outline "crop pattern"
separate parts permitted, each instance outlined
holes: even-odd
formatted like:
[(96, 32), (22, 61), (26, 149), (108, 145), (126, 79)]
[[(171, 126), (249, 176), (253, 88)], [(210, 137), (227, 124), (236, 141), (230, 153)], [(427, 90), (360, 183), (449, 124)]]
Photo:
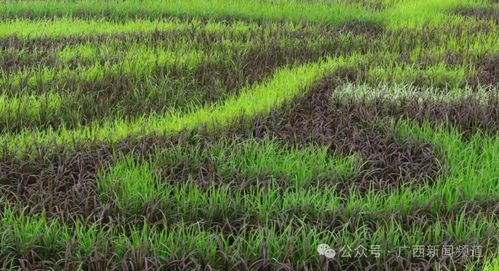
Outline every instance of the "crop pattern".
[[(111, 0), (107, 1), (57, 0), (0, 1), (0, 270), (441, 270), (499, 270), (499, 5), (494, 0), (233, 0)], [(317, 249), (326, 245), (331, 248), (326, 254)]]

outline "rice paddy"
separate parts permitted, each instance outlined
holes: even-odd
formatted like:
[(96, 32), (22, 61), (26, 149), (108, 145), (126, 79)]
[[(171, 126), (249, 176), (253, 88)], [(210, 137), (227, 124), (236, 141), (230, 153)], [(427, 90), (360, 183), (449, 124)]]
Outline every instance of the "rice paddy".
[(306, 0), (235, 0), (128, 0), (118, 1), (44, 0), (10, 1), (0, 1), (0, 242), (0, 270), (477, 270), (496, 271), (499, 257), (499, 4), (491, 0)]

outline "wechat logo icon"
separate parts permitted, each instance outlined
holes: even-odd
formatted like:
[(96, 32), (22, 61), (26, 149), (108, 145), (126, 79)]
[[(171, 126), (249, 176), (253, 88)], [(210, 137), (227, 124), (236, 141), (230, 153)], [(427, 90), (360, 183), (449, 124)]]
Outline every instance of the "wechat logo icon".
[(319, 255), (322, 255), (329, 259), (333, 259), (336, 255), (336, 251), (334, 249), (330, 248), (330, 246), (326, 244), (320, 244), (317, 248), (317, 253), (318, 251)]

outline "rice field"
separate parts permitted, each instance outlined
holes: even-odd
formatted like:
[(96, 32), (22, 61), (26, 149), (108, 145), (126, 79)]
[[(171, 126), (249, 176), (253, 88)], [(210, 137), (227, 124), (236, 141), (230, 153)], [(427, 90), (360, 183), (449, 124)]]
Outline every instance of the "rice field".
[(499, 271), (499, 3), (494, 0), (185, 0), (32, 0), (20, 1), (2, 0), (0, 12), (0, 270), (474, 270)]

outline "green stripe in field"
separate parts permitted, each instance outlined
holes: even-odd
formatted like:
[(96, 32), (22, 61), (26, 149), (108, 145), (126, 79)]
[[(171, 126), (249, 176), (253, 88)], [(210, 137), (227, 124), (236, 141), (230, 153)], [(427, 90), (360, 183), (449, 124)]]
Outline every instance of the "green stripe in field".
[(70, 130), (63, 128), (56, 130), (25, 132), (18, 136), (6, 134), (0, 137), (0, 142), (7, 144), (12, 149), (22, 150), (22, 146), (27, 147), (35, 143), (49, 143), (64, 144), (75, 141), (81, 142), (92, 140), (114, 142), (132, 135), (145, 135), (153, 133), (163, 134), (168, 133), (174, 133), (186, 129), (190, 130), (202, 125), (212, 128), (216, 125), (224, 126), (241, 117), (268, 113), (275, 107), (303, 92), (309, 86), (328, 71), (332, 71), (344, 63), (354, 61), (356, 57), (336, 58), (318, 63), (304, 65), (292, 68), (285, 68), (280, 70), (268, 81), (241, 91), (240, 95), (236, 97), (231, 97), (224, 101), (211, 106), (203, 107), (183, 115), (173, 112), (169, 114), (145, 116), (132, 121), (117, 120), (109, 120), (101, 125), (91, 125)]
[[(165, 201), (171, 200), (170, 196), (179, 201), (175, 205), (178, 212), (186, 206), (199, 207), (227, 206), (229, 199), (239, 198), (241, 202), (237, 209), (243, 209), (250, 213), (252, 209), (260, 215), (270, 215), (279, 209), (287, 209), (300, 206), (300, 199), (307, 201), (310, 195), (314, 195), (314, 203), (306, 203), (324, 211), (331, 210), (326, 206), (337, 205), (334, 201), (330, 201), (329, 197), (334, 194), (334, 189), (330, 188), (320, 191), (315, 189), (294, 191), (286, 190), (282, 198), (286, 199), (283, 205), (275, 198), (266, 196), (257, 192), (246, 192), (244, 197), (241, 191), (231, 191), (230, 187), (234, 176), (244, 176), (250, 180), (257, 180), (259, 175), (268, 180), (273, 181), (281, 178), (288, 182), (291, 187), (305, 186), (314, 180), (328, 177), (331, 181), (331, 186), (335, 185), (334, 181), (339, 181), (355, 174), (359, 159), (354, 155), (342, 157), (331, 156), (325, 146), (320, 147), (312, 146), (300, 149), (283, 146), (273, 140), (269, 140), (262, 142), (250, 139), (243, 142), (222, 142), (210, 145), (204, 150), (198, 145), (183, 147), (176, 147), (145, 161), (139, 161), (132, 157), (126, 157), (104, 171), (98, 181), (99, 189), (103, 195), (113, 199), (119, 207), (129, 210), (138, 211), (145, 202), (157, 199)], [(204, 167), (196, 163), (209, 159), (215, 169), (213, 174), (227, 177), (220, 186), (211, 187), (209, 192), (204, 192), (195, 185), (198, 180), (185, 179), (181, 181), (184, 185), (178, 187), (167, 184), (171, 176), (160, 176), (156, 170), (160, 168), (173, 166), (180, 161), (183, 157), (193, 163), (193, 167)], [(273, 196), (278, 195), (279, 187), (277, 187)], [(259, 203), (267, 199), (268, 203)], [(266, 209), (272, 205), (272, 210)]]
[(459, 6), (474, 6), (485, 2), (481, 0), (412, 0), (407, 0), (403, 1), (400, 1), (392, 7), (378, 14), (389, 28), (417, 27), (427, 24), (436, 25), (453, 23), (455, 24), (464, 23), (467, 21), (455, 16), (451, 16), (450, 14), (453, 9)]
[(98, 179), (98, 190), (103, 198), (110, 198), (116, 203), (118, 207), (135, 212), (139, 211), (144, 203), (155, 199), (159, 199), (162, 194), (167, 195), (162, 188), (161, 182), (157, 179), (159, 178), (152, 168), (152, 163), (147, 161), (140, 162), (136, 161), (131, 157), (127, 157), (114, 164), (111, 168), (107, 169), (105, 174)]
[(464, 80), (466, 79), (465, 75), (468, 75), (474, 71), (469, 71), (470, 68), (465, 66), (449, 67), (449, 65), (442, 63), (423, 68), (419, 65), (400, 65), (393, 61), (393, 66), (374, 66), (369, 69), (367, 75), (367, 81), (371, 83), (376, 83), (391, 82), (401, 84), (413, 84), (418, 81), (425, 81), (435, 86), (442, 86), (457, 87), (463, 84)]
[[(462, 30), (462, 32), (452, 33), (452, 31), (449, 33), (442, 32), (437, 38), (436, 36), (435, 44), (429, 48), (421, 44), (413, 49), (411, 56), (415, 61), (419, 55), (420, 56), (426, 54), (435, 56), (443, 59), (448, 52), (466, 52), (470, 59), (466, 59), (465, 63), (471, 64), (477, 61), (484, 54), (499, 54), (499, 36), (495, 33), (499, 33), (499, 25), (494, 26), (490, 26), (490, 33), (477, 31), (472, 28), (468, 30)], [(422, 37), (416, 42), (424, 43), (423, 38)]]
[(194, 18), (190, 20), (182, 20), (173, 18), (168, 20), (134, 20), (122, 22), (105, 21), (100, 19), (94, 20), (86, 20), (70, 18), (58, 18), (54, 19), (43, 19), (34, 21), (22, 19), (0, 21), (0, 37), (15, 36), (25, 38), (52, 37), (62, 37), (75, 36), (89, 34), (95, 35), (100, 34), (125, 33), (144, 33), (156, 31), (174, 31), (197, 30), (204, 30), (210, 33), (226, 33), (243, 34), (252, 30), (256, 30), (262, 28), (258, 24), (249, 22), (243, 22), (225, 23), (213, 21), (203, 22)]
[(279, 145), (276, 141), (267, 141), (262, 143), (250, 140), (240, 143), (210, 145), (207, 151), (215, 157), (216, 157), (217, 169), (230, 175), (242, 174), (248, 176), (266, 173), (273, 178), (277, 178), (281, 175), (293, 184), (298, 185), (303, 184), (312, 180), (335, 176), (344, 177), (354, 174), (359, 158), (354, 155), (343, 157), (338, 157), (330, 156), (327, 146), (308, 146), (301, 148), (293, 148)]
[[(303, 95), (317, 80), (334, 71), (331, 85), (344, 78), (352, 83), (335, 88), (331, 95), (335, 102), (394, 102), (406, 100), (453, 103), (472, 97), (477, 103), (464, 104), (493, 110), (498, 93), (495, 77), (499, 26), (493, 21), (458, 15), (454, 8), (475, 8), (490, 0), (356, 0), (356, 5), (344, 0), (189, 0), (29, 1), (3, 1), (0, 18), (1, 64), (0, 121), (6, 128), (0, 135), (2, 165), (16, 165), (0, 173), (0, 204), (0, 269), (15, 269), (22, 258), (27, 266), (47, 263), (57, 269), (71, 269), (71, 264), (84, 266), (98, 256), (110, 266), (121, 260), (130, 267), (143, 256), (167, 264), (183, 264), (192, 259), (195, 264), (208, 264), (215, 269), (237, 269), (240, 263), (254, 267), (269, 261), (279, 267), (318, 269), (314, 264), (323, 264), (315, 249), (322, 242), (335, 248), (377, 245), (390, 247), (418, 245), (480, 245), (488, 248), (483, 258), (461, 263), (447, 257), (419, 259), (425, 264), (457, 269), (498, 270), (497, 205), (499, 201), (499, 136), (485, 129), (464, 133), (443, 115), (437, 122), (419, 124), (403, 118), (379, 118), (385, 131), (395, 132), (396, 140), (416, 145), (431, 144), (430, 157), (442, 157), (441, 174), (429, 180), (412, 180), (383, 189), (359, 187), (355, 174), (364, 169), (357, 154), (337, 156), (329, 145), (293, 147), (277, 140), (250, 138), (250, 133), (211, 138), (189, 133), (186, 138), (175, 134), (206, 126), (210, 131), (225, 128), (244, 119), (264, 115)], [(350, 268), (405, 266), (419, 261), (407, 253), (401, 257), (374, 261), (358, 258), (326, 262), (330, 264), (350, 264)], [(82, 212), (52, 203), (65, 201), (83, 186), (91, 197)], [(198, 84), (196, 73), (216, 83), (198, 82), (224, 92), (206, 98), (189, 87)], [(190, 102), (186, 109), (176, 103), (151, 103), (178, 91), (178, 101)], [(496, 121), (470, 111), (475, 117), (469, 126)], [(48, 120), (49, 125), (29, 127), (28, 119)], [(133, 77), (124, 88), (112, 88), (124, 78), (114, 74)], [(29, 156), (42, 143), (43, 155)], [(34, 173), (38, 183), (51, 189), (41, 189), (32, 181)], [(88, 143), (81, 152), (70, 147)], [(174, 135), (173, 141), (152, 135)], [(346, 131), (345, 141), (357, 136)], [(141, 106), (152, 111), (127, 110)], [(59, 146), (68, 146), (70, 150), (59, 152)], [(218, 74), (227, 74), (219, 85)], [(370, 10), (367, 4), (383, 6)], [(64, 181), (54, 183), (54, 175)], [(44, 95), (31, 95), (35, 89)], [(174, 80), (178, 85), (166, 89)]]
[(19, 118), (24, 117), (31, 119), (37, 118), (42, 114), (57, 114), (58, 109), (63, 103), (63, 98), (57, 94), (49, 92), (39, 96), (33, 95), (24, 95), (12, 97), (9, 97), (5, 95), (0, 95), (0, 118), (14, 121)]
[(371, 20), (373, 16), (369, 11), (357, 6), (334, 3), (319, 2), (315, 3), (296, 1), (249, 1), (237, 0), (233, 1), (219, 0), (212, 0), (208, 1), (198, 0), (181, 1), (175, 0), (129, 0), (125, 1), (36, 1), (10, 2), (3, 4), (3, 8), (0, 12), (0, 17), (12, 17), (28, 15), (32, 17), (59, 16), (71, 16), (94, 17), (104, 16), (116, 19), (123, 18), (145, 17), (150, 18), (162, 18), (168, 16), (199, 16), (213, 18), (233, 18), (279, 20), (289, 20), (298, 21), (302, 20), (314, 22), (325, 22), (331, 24), (337, 24), (352, 20), (363, 21)]
[[(419, 244), (438, 244), (450, 240), (455, 244), (477, 241), (489, 236), (490, 230), (497, 222), (496, 217), (484, 217), (480, 214), (471, 215), (463, 213), (451, 220), (437, 219), (431, 226), (414, 224), (407, 231), (405, 226), (394, 220), (389, 221), (373, 230), (366, 225), (353, 231), (346, 226), (341, 231), (329, 232), (322, 231), (308, 225), (296, 228), (289, 226), (284, 230), (271, 227), (266, 231), (245, 229), (239, 233), (239, 239), (223, 250), (241, 254), (258, 255), (258, 250), (265, 242), (269, 247), (269, 254), (276, 258), (291, 257), (295, 259), (310, 260), (316, 255), (313, 249), (317, 244), (325, 242), (332, 245), (385, 244), (396, 245)], [(101, 241), (113, 240), (112, 244), (121, 253), (132, 247), (138, 247), (147, 239), (152, 253), (168, 257), (174, 252), (186, 254), (196, 249), (209, 259), (214, 256), (209, 252), (215, 249), (213, 239), (222, 240), (233, 237), (211, 231), (206, 231), (193, 225), (187, 226), (180, 224), (159, 231), (147, 225), (125, 233), (117, 228), (109, 227), (105, 230), (95, 225), (87, 225), (77, 222), (72, 226), (67, 226), (55, 221), (49, 222), (44, 218), (39, 216), (29, 217), (15, 213), (7, 208), (2, 215), (2, 225), (9, 230), (5, 231), (2, 248), (11, 248), (22, 251), (27, 247), (38, 245), (63, 250), (65, 245), (75, 232), (80, 255), (90, 253), (92, 247)], [(394, 191), (388, 195), (373, 195), (367, 197), (352, 195), (353, 201), (357, 201), (363, 211), (371, 212), (386, 211), (392, 208), (410, 207), (415, 202), (425, 204), (432, 201), (428, 196), (443, 196), (446, 203), (466, 201), (471, 191), (485, 197), (497, 194), (497, 171), (484, 175), (483, 171), (493, 169), (495, 161), (499, 161), (499, 145), (497, 140), (483, 138), (480, 134), (465, 143), (456, 131), (415, 126), (410, 123), (404, 123), (399, 127), (401, 135), (424, 139), (430, 138), (448, 151), (448, 157), (453, 169), (449, 178), (443, 179), (436, 186), (413, 190), (403, 189), (406, 196), (400, 197), (399, 191)], [(309, 202), (318, 210), (335, 210), (341, 203), (331, 190), (325, 189), (317, 190), (302, 194), (297, 193), (281, 194), (269, 191), (261, 195), (239, 197), (227, 189), (217, 189), (205, 194), (192, 188), (187, 190), (180, 189), (173, 193), (163, 193), (163, 195), (176, 195), (177, 199), (196, 202), (203, 206), (217, 205), (224, 206), (232, 198), (246, 201), (250, 210), (270, 214), (272, 210), (280, 210)], [(294, 254), (282, 254), (281, 247), (291, 248)], [(438, 213), (447, 206), (434, 205), (434, 212)], [(380, 205), (370, 205), (372, 196), (376, 196)], [(13, 247), (13, 236), (18, 236), (20, 241)], [(137, 174), (141, 178), (151, 173)], [(182, 245), (178, 245), (177, 240), (183, 240)], [(303, 200), (294, 202), (294, 198)], [(495, 180), (496, 187), (491, 186)], [(463, 178), (456, 181), (456, 177)]]

